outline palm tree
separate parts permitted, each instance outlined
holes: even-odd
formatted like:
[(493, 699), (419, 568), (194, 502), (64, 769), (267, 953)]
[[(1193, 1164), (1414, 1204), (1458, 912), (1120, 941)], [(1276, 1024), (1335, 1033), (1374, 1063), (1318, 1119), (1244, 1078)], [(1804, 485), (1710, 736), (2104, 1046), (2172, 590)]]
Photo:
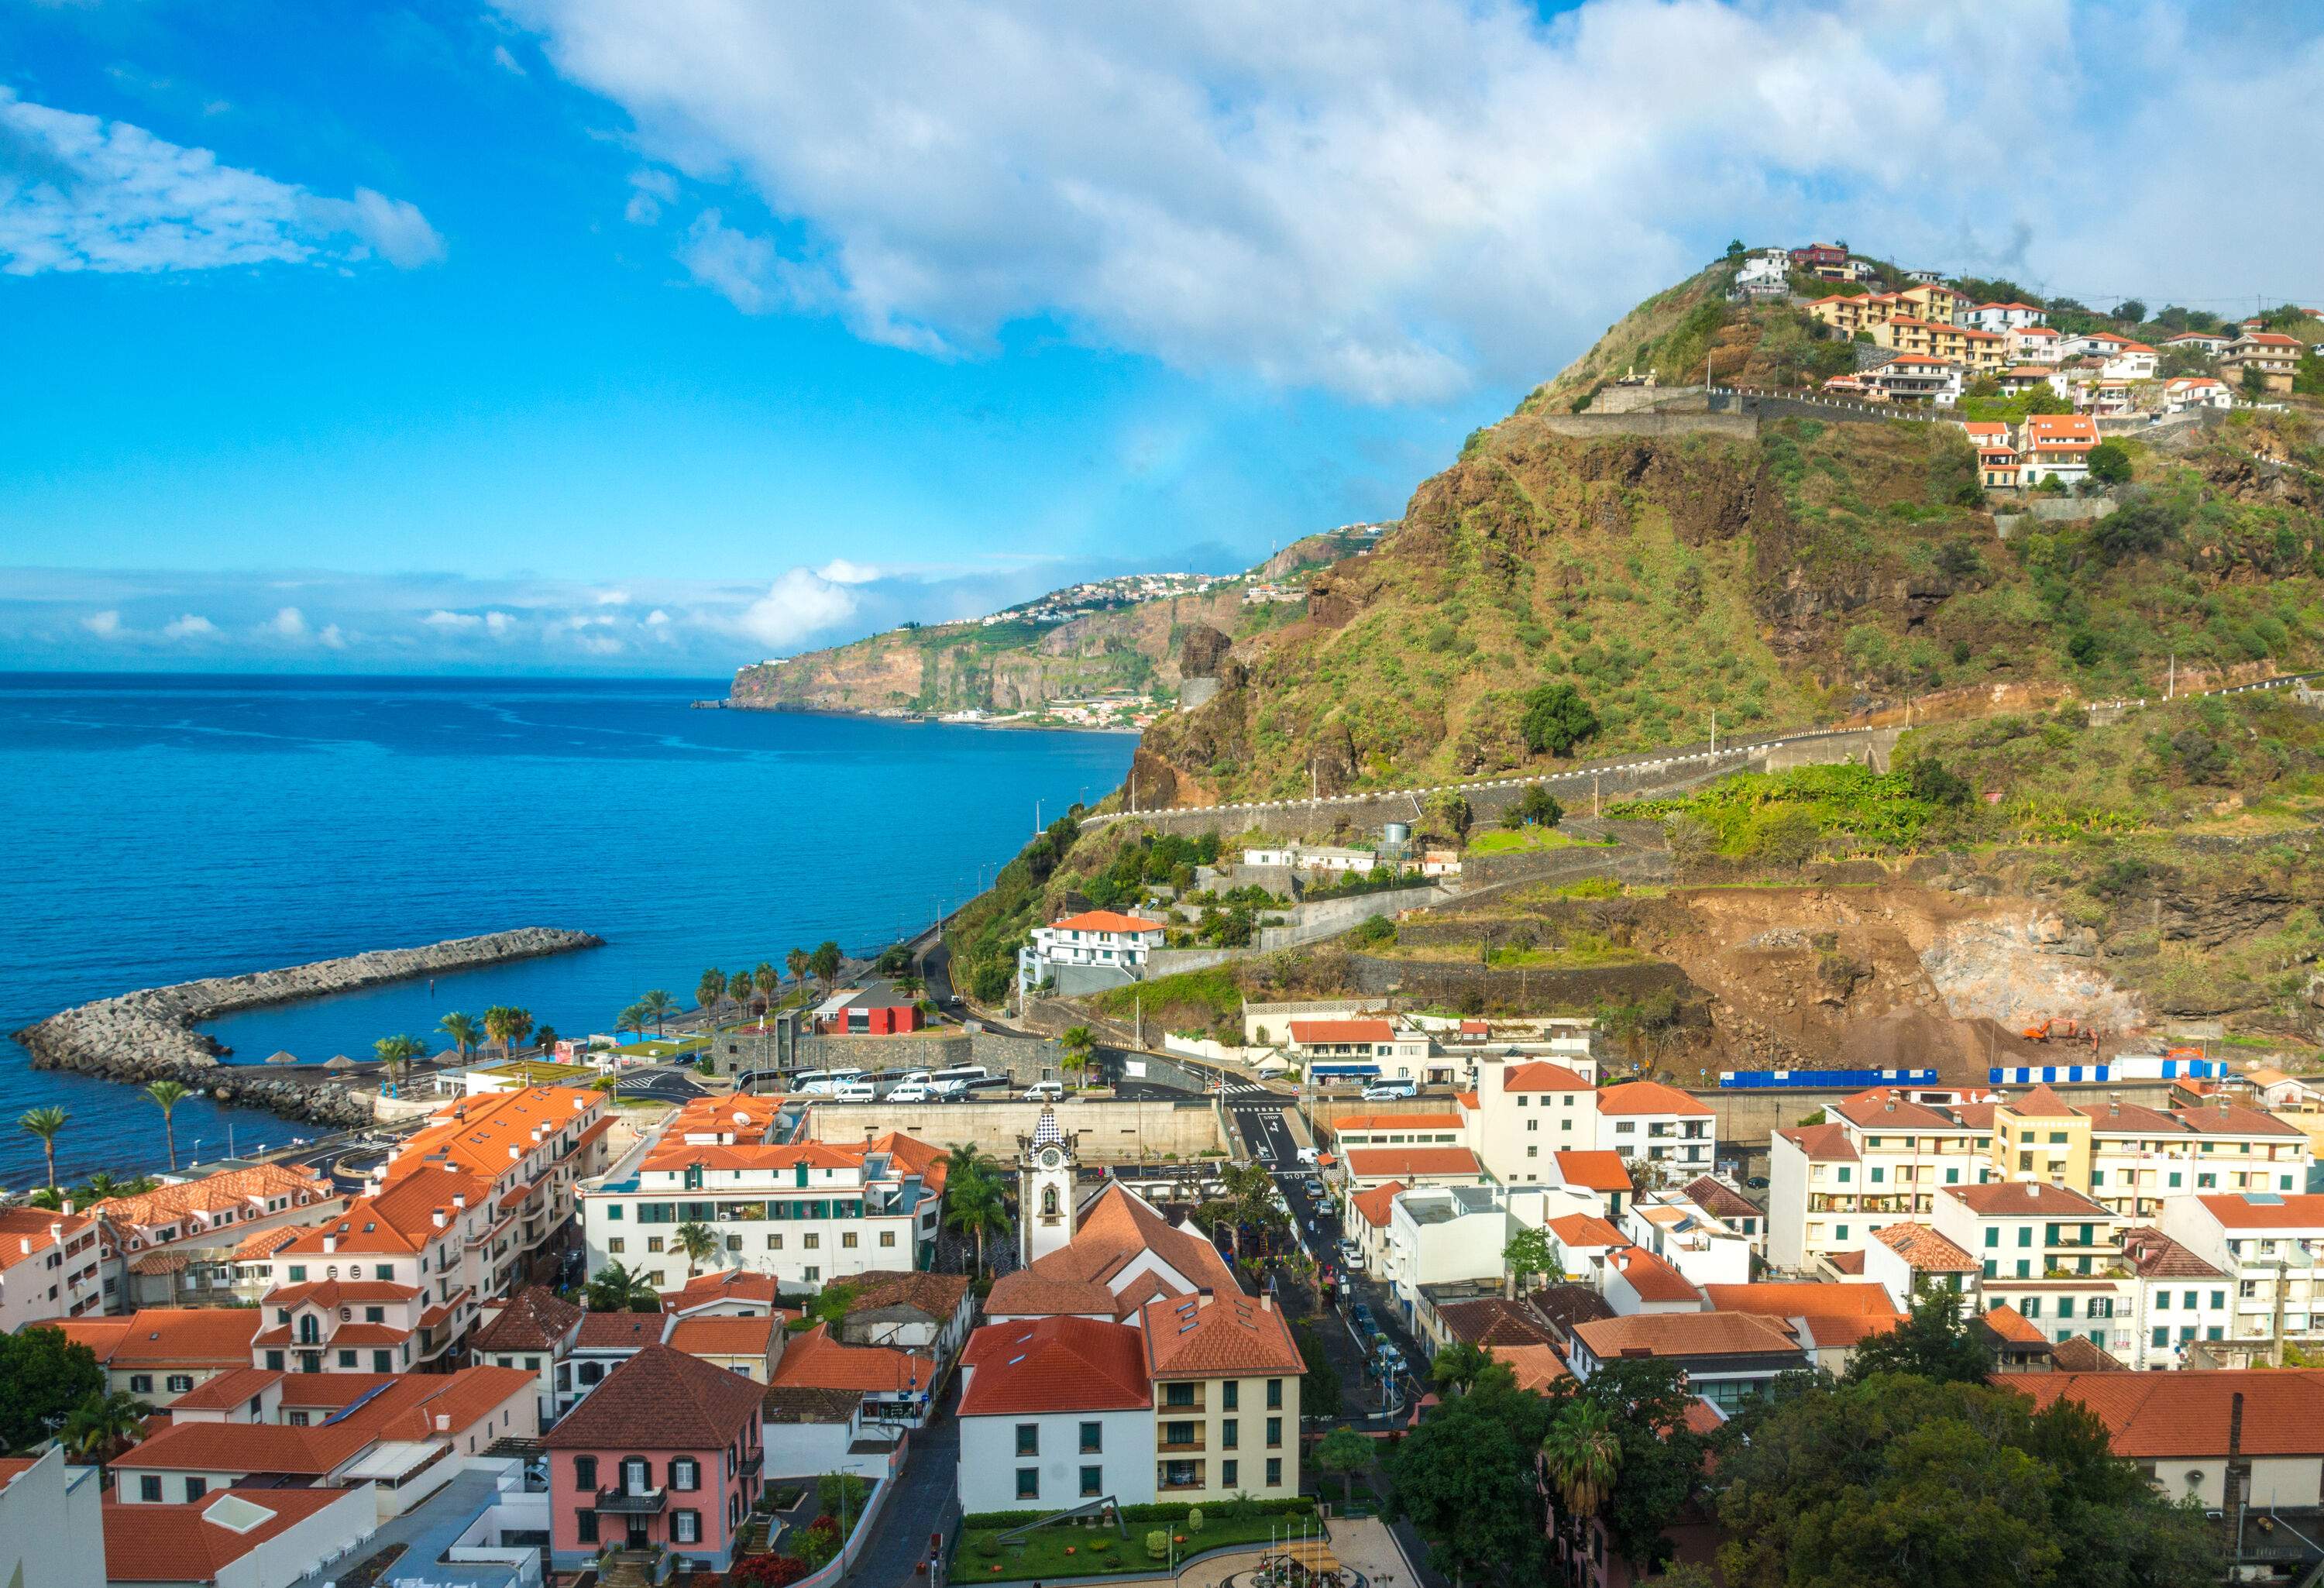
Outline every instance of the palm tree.
[(785, 965), (795, 985), (803, 984), (808, 977), (811, 967), (811, 956), (806, 949), (794, 947), (786, 954)]
[(687, 1279), (695, 1278), (700, 1267), (715, 1257), (718, 1250), (718, 1239), (709, 1226), (702, 1223), (690, 1221), (678, 1225), (673, 1233), (678, 1248), (687, 1257)]
[(169, 1164), (173, 1172), (176, 1168), (173, 1116), (174, 1108), (192, 1094), (189, 1088), (174, 1080), (161, 1079), (152, 1083), (143, 1089), (143, 1095), (161, 1111), (163, 1116)]
[(649, 990), (637, 1005), (646, 1018), (653, 1021), (658, 1039), (663, 1035), (666, 1020), (678, 1011), (678, 1005), (673, 996), (665, 990)]
[(476, 1048), (484, 1039), (484, 1028), (475, 1018), (464, 1011), (455, 1011), (447, 1013), (439, 1020), (439, 1029), (453, 1040), (464, 1061), (472, 1057)]
[(58, 1187), (51, 1186), (37, 1189), (29, 1194), (26, 1199), (29, 1205), (50, 1212), (60, 1211), (65, 1198), (65, 1193)]
[(51, 1105), (35, 1108), (25, 1113), (20, 1119), (21, 1128), (42, 1140), (47, 1166), (47, 1189), (56, 1189), (54, 1140), (69, 1122), (69, 1114), (60, 1107)]
[(641, 1002), (627, 1007), (616, 1019), (616, 1031), (627, 1030), (641, 1036), (651, 1019)]
[(1439, 1387), (1464, 1393), (1475, 1384), (1480, 1375), (1493, 1363), (1489, 1350), (1470, 1343), (1455, 1342), (1439, 1351), (1433, 1362), (1431, 1377)]
[(532, 1033), (536, 1044), (545, 1057), (554, 1052), (558, 1035), (553, 1026), (544, 1024)]
[(709, 967), (703, 972), (697, 984), (697, 1003), (715, 1023), (724, 999), (728, 983), (727, 975), (718, 967)]
[(752, 974), (754, 985), (768, 1009), (771, 1009), (775, 994), (780, 983), (780, 974), (770, 962), (761, 960)]
[(917, 996), (924, 988), (924, 980), (918, 974), (909, 971), (906, 971), (892, 978), (897, 990), (908, 998)]
[(587, 1283), (584, 1297), (590, 1310), (604, 1312), (651, 1312), (660, 1310), (660, 1298), (642, 1272), (627, 1269), (622, 1262), (612, 1261)]
[(1232, 1164), (1221, 1170), (1219, 1177), (1231, 1209), (1230, 1239), (1238, 1258), (1240, 1254), (1240, 1226), (1247, 1223), (1259, 1229), (1275, 1221), (1277, 1214), (1274, 1205), (1275, 1184), (1271, 1172), (1261, 1163)]
[(400, 1076), (407, 1076), (411, 1064), (425, 1052), (425, 1045), (416, 1037), (407, 1034), (400, 1034), (377, 1039), (374, 1045), (375, 1056), (392, 1079)]
[[(985, 1242), (988, 1232), (997, 1235), (1007, 1234), (1009, 1223), (1001, 1183), (975, 1156), (974, 1147), (968, 1148), (958, 1169), (948, 1164), (945, 1185), (945, 1221), (956, 1233), (973, 1235), (976, 1245), (976, 1272), (986, 1272)], [(955, 1149), (955, 1158), (964, 1149)]]
[(107, 1171), (98, 1171), (93, 1175), (78, 1195), (77, 1200), (83, 1207), (91, 1207), (113, 1198), (132, 1195), (125, 1184)]
[(738, 970), (729, 979), (727, 991), (731, 1000), (736, 1003), (741, 1013), (747, 1015), (755, 983), (752, 972)]
[(59, 1433), (67, 1450), (84, 1463), (104, 1464), (134, 1443), (155, 1408), (124, 1390), (94, 1394), (67, 1415)]
[(533, 1026), (529, 1011), (517, 1006), (496, 1005), (488, 1009), (484, 1017), (484, 1029), (500, 1046), (504, 1060), (512, 1054), (513, 1046), (523, 1039)]
[(809, 956), (809, 967), (822, 984), (827, 997), (844, 960), (844, 956), (835, 941), (826, 940), (818, 945)]
[(1075, 1075), (1077, 1078), (1085, 1077), (1096, 1043), (1094, 1033), (1085, 1025), (1075, 1025), (1061, 1033), (1060, 1040), (1065, 1050), (1062, 1066), (1069, 1073)]
[(1610, 1493), (1619, 1468), (1620, 1443), (1608, 1411), (1595, 1400), (1575, 1399), (1568, 1402), (1550, 1425), (1541, 1445), (1545, 1473), (1556, 1489), (1567, 1521), (1576, 1529), (1601, 1509)]

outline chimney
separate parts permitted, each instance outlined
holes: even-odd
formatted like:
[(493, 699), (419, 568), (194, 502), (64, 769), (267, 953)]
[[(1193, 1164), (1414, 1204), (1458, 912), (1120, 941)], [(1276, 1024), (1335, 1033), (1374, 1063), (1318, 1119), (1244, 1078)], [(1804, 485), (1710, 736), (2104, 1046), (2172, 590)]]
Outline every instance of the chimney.
[(51, 1241), (61, 1245), (65, 1232), (65, 1225), (60, 1222), (52, 1222), (50, 1226), (50, 1233)]
[(1272, 1292), (1262, 1290), (1259, 1299), (1262, 1311), (1272, 1312)]
[(20, 1248), (23, 1255), (30, 1255), (32, 1249), (32, 1243), (29, 1236), (20, 1237)]
[(520, 1160), (522, 1155), (521, 1147), (512, 1143), (508, 1149), (508, 1155), (511, 1161)]
[(435, 1228), (440, 1230), (446, 1228), (448, 1221), (447, 1215), (441, 1208), (432, 1211), (431, 1216), (432, 1223)]
[(337, 1236), (326, 1235), (323, 1241), (323, 1250), (327, 1255), (335, 1253), (337, 1250)]
[(2033, 1182), (2026, 1182), (2025, 1186), (2026, 1195), (2031, 1199), (2038, 1198), (2039, 1189), (2039, 1184)]
[(75, 1214), (77, 1207), (76, 1200), (69, 1196), (61, 1201), (61, 1212), (69, 1215)]
[(450, 1429), (450, 1419), (448, 1414), (438, 1413), (434, 1417), (436, 1431), (439, 1433), (447, 1433)]
[(453, 1197), (453, 1205), (456, 1210), (465, 1210), (466, 1204), (465, 1193), (456, 1193)]

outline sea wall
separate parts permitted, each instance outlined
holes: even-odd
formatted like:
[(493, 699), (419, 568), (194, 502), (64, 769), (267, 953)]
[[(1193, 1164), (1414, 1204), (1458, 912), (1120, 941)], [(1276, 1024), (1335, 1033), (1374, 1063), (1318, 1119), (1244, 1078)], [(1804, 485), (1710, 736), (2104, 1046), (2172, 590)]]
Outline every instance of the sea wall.
[(223, 1101), (269, 1110), (287, 1117), (348, 1126), (371, 1123), (373, 1106), (337, 1076), (219, 1064), (223, 1048), (193, 1028), (199, 1022), (233, 1011), (320, 997), (384, 983), (597, 946), (603, 939), (581, 931), (530, 928), (403, 949), (380, 950), (281, 969), (194, 981), (134, 992), (69, 1009), (14, 1034), (38, 1068), (69, 1070), (140, 1085), (171, 1078)]

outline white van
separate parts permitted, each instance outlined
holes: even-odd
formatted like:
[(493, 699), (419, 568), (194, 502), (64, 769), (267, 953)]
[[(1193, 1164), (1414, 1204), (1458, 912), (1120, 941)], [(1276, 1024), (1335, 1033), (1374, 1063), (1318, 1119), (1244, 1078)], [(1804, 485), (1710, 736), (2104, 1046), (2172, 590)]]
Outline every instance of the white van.
[(1056, 1080), (1041, 1080), (1028, 1085), (1023, 1095), (1025, 1100), (1047, 1102), (1063, 1101), (1065, 1091), (1062, 1082)]
[(893, 1103), (924, 1103), (931, 1100), (932, 1093), (928, 1084), (919, 1081), (908, 1081), (895, 1086), (887, 1095), (887, 1100)]
[(852, 1103), (862, 1102), (873, 1102), (878, 1100), (878, 1089), (874, 1083), (867, 1079), (857, 1078), (838, 1085), (832, 1094), (836, 1101)]

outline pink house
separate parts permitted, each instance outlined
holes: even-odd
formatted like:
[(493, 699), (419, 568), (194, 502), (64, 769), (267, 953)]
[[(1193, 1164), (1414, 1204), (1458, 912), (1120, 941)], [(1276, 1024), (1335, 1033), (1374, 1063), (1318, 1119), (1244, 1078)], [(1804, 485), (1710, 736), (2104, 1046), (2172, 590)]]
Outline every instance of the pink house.
[(626, 1361), (542, 1439), (549, 1455), (552, 1564), (558, 1572), (578, 1570), (606, 1547), (659, 1547), (706, 1570), (725, 1571), (761, 1474), (761, 1407), (765, 1386), (657, 1343)]

